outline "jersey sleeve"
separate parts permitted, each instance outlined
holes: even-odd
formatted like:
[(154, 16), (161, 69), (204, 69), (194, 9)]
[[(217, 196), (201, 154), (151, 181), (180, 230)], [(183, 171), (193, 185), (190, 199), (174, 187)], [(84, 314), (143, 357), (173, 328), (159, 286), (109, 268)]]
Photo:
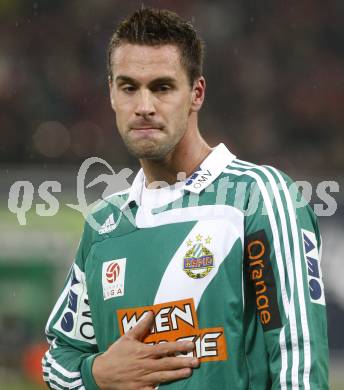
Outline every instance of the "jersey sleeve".
[(295, 185), (288, 177), (272, 167), (261, 167), (250, 171), (250, 175), (254, 181), (254, 189), (251, 193), (245, 217), (244, 264), (246, 271), (246, 279), (249, 286), (247, 299), (254, 303), (255, 313), (261, 326), (268, 358), (271, 383), (271, 389), (299, 389), (328, 390), (328, 350), (325, 300), (321, 269), (321, 239), (316, 218), (310, 206), (304, 202)]
[(98, 355), (98, 351), (89, 304), (84, 269), (84, 261), (87, 254), (87, 240), (84, 228), (84, 233), (79, 245), (76, 257), (69, 274), (63, 290), (54, 307), (51, 313), (46, 326), (46, 334), (50, 347), (44, 356), (42, 361), (43, 371), (43, 379), (51, 389), (85, 389), (89, 390), (98, 389), (92, 375), (92, 366), (94, 358)]

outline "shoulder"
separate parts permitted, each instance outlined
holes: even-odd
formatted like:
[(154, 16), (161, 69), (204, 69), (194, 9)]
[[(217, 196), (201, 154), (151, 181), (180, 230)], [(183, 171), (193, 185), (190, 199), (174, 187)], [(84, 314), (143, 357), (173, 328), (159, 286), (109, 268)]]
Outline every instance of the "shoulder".
[(257, 184), (259, 188), (263, 188), (267, 186), (273, 186), (277, 185), (281, 189), (285, 186), (289, 187), (293, 184), (293, 180), (284, 172), (274, 167), (267, 165), (260, 165), (256, 164), (246, 161), (235, 158), (224, 170), (224, 174), (230, 175), (233, 180), (237, 180), (244, 181)]
[[(282, 171), (272, 166), (255, 164), (235, 158), (226, 168), (223, 174), (229, 176), (229, 181), (232, 182), (231, 186), (236, 197), (243, 198), (243, 203), (245, 207), (250, 206), (252, 214), (254, 214), (252, 210), (256, 210), (259, 214), (262, 208), (265, 214), (269, 214), (264, 210), (265, 208), (269, 211), (279, 212), (283, 210), (290, 210), (295, 204), (300, 195), (296, 183), (286, 174)], [(302, 202), (302, 206), (306, 205)]]
[(128, 199), (131, 187), (127, 189), (122, 191), (116, 192), (106, 197), (98, 202), (92, 209), (90, 214), (94, 216), (103, 214), (101, 212), (102, 210), (106, 211), (104, 212), (113, 211), (118, 211), (126, 201)]
[(127, 190), (114, 193), (99, 201), (91, 210), (88, 214), (86, 218), (84, 230), (84, 235), (86, 235), (88, 241), (97, 241), (101, 240), (105, 232), (112, 229), (116, 225), (116, 221), (118, 220), (121, 213), (121, 208), (125, 203), (129, 197), (130, 187)]

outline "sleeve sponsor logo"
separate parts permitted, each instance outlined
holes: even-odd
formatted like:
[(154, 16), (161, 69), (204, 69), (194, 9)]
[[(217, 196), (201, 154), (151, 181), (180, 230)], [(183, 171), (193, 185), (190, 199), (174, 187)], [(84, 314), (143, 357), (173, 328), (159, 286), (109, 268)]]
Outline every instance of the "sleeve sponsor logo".
[(221, 327), (200, 329), (198, 323), (197, 313), (196, 313), (193, 299), (186, 299), (184, 300), (175, 301), (149, 306), (124, 309), (117, 310), (117, 315), (120, 333), (121, 336), (133, 328), (146, 312), (151, 311), (155, 314), (155, 319), (153, 328), (144, 341), (146, 344), (157, 344), (163, 342), (189, 340), (195, 342), (195, 349), (186, 356), (194, 356), (200, 359), (201, 362), (227, 360), (226, 341), (223, 328)]
[(310, 299), (314, 303), (325, 305), (324, 289), (320, 264), (320, 260), (321, 261), (317, 247), (317, 242), (315, 234), (313, 232), (302, 229), (303, 248), (305, 261), (306, 262), (308, 283)]
[(254, 297), (258, 314), (264, 331), (267, 331), (278, 328), (282, 326), (278, 304), (275, 278), (274, 275), (270, 259), (270, 246), (265, 231), (261, 230), (247, 237), (245, 247), (245, 267), (248, 273), (251, 282), (254, 288)]
[(104, 300), (117, 297), (124, 295), (125, 271), (126, 265), (126, 257), (121, 259), (111, 260), (103, 263), (102, 270), (102, 280), (103, 294)]
[(71, 285), (67, 299), (68, 299), (67, 304), (60, 317), (54, 327), (56, 329), (67, 336), (77, 340), (87, 342), (92, 344), (96, 344), (95, 336), (91, 316), (87, 292), (84, 277), (84, 275), (78, 267), (74, 264), (71, 277)]

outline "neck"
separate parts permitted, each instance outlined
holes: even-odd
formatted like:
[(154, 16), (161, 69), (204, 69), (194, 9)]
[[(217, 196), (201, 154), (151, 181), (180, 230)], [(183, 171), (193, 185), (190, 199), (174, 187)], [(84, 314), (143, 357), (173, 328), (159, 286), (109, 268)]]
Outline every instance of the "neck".
[[(211, 151), (210, 147), (201, 136), (197, 128), (194, 132), (187, 131), (174, 149), (162, 160), (157, 160), (141, 159), (140, 163), (143, 169), (148, 185), (156, 181), (163, 181), (171, 185), (175, 183), (177, 179), (182, 180), (186, 179), (198, 167)], [(176, 176), (181, 172), (182, 172), (181, 176)]]

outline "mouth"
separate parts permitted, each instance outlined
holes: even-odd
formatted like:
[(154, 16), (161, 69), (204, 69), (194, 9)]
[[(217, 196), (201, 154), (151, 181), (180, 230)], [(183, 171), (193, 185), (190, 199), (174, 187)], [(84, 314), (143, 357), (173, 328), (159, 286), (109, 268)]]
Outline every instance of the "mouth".
[(134, 127), (130, 129), (130, 131), (134, 136), (139, 137), (148, 137), (162, 132), (162, 128), (158, 127)]
[(157, 127), (150, 126), (148, 127), (135, 127), (131, 129), (133, 130), (161, 130), (161, 128)]

